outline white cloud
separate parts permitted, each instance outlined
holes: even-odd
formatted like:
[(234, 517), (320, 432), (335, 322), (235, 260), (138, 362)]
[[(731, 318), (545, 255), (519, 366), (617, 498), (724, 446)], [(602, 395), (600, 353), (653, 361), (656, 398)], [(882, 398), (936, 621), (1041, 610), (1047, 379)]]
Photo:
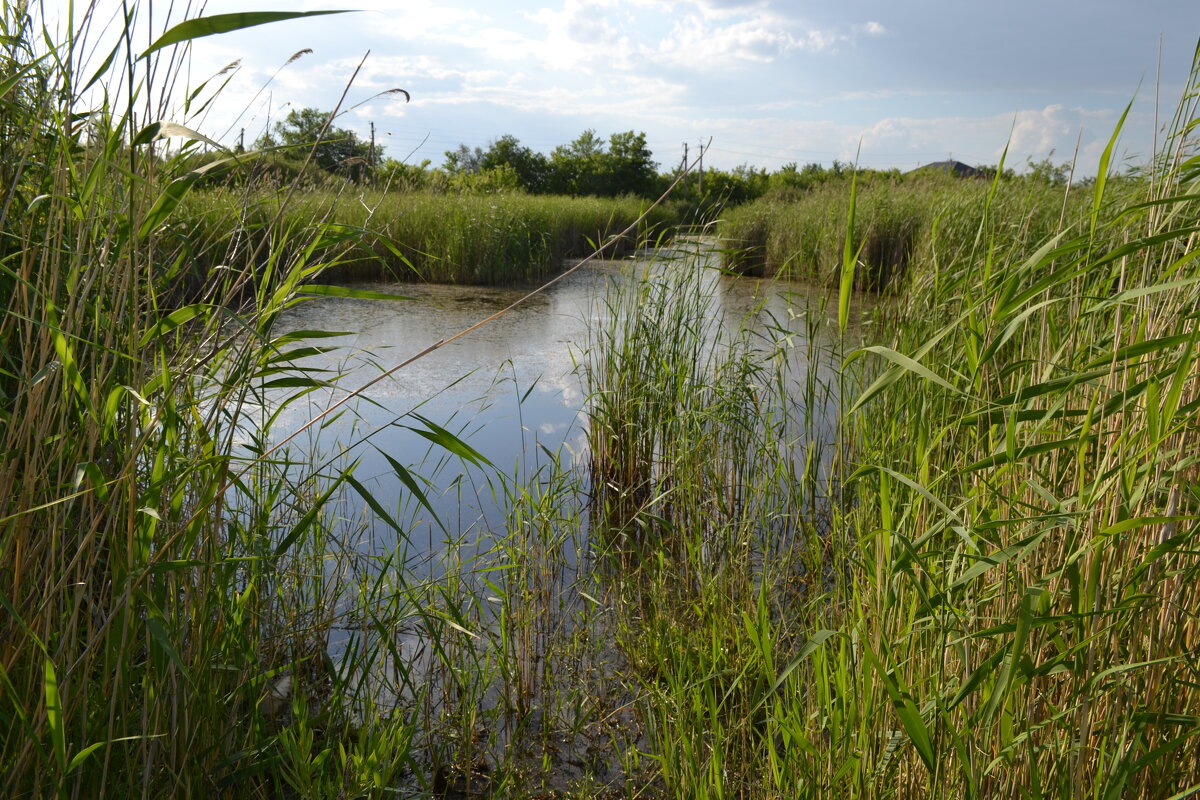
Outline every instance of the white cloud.
[(876, 36), (885, 34), (886, 30), (884, 26), (878, 22), (874, 21), (868, 21), (865, 26), (865, 32), (870, 35)]
[(582, 89), (570, 89), (562, 87), (544, 88), (532, 87), (518, 82), (465, 84), (450, 92), (435, 93), (412, 101), (411, 109), (451, 105), (478, 105), (489, 104), (524, 113), (561, 116), (586, 116), (602, 108), (606, 115), (614, 117), (634, 115), (644, 119), (657, 118), (681, 109), (680, 100), (686, 88), (659, 78), (651, 77), (614, 83), (598, 82)]
[[(364, 66), (356, 85), (361, 87), (386, 89), (395, 86), (404, 87), (415, 79), (427, 78), (440, 81), (479, 82), (493, 81), (504, 77), (507, 73), (494, 69), (465, 69), (445, 65), (441, 59), (425, 55), (419, 56), (387, 56), (370, 58)], [(332, 66), (337, 69), (351, 68), (358, 63), (343, 59)]]
[(354, 3), (355, 7), (362, 10), (378, 12), (370, 22), (371, 27), (405, 39), (416, 40), (436, 38), (461, 29), (465, 26), (489, 22), (490, 18), (480, 12), (443, 3), (434, 3), (427, 0), (407, 0), (403, 3), (397, 3), (392, 0), (367, 0)]
[(1071, 134), (1073, 126), (1063, 119), (1063, 106), (1055, 104), (1039, 110), (1030, 110), (1018, 112), (1012, 131), (1010, 151), (1019, 155), (1027, 153), (1034, 154), (1046, 153)]
[(794, 50), (822, 51), (831, 47), (842, 38), (833, 33), (813, 29), (791, 33), (785, 21), (767, 14), (758, 14), (726, 24), (716, 24), (700, 15), (692, 14), (677, 23), (669, 35), (658, 44), (657, 53), (660, 61), (695, 68), (721, 69), (733, 62), (747, 62), (768, 63)]
[[(711, 163), (724, 169), (746, 161), (774, 169), (786, 163), (853, 161), (858, 154), (862, 166), (911, 169), (921, 164), (952, 158), (971, 164), (997, 163), (1008, 143), (1008, 166), (1021, 170), (1028, 158), (1036, 161), (1049, 156), (1056, 162), (1071, 161), (1081, 128), (1083, 133), (1078, 158), (1077, 175), (1094, 174), (1118, 112), (1052, 105), (1039, 109), (1028, 109), (1015, 113), (969, 116), (888, 116), (865, 126), (854, 126), (832, 120), (799, 120), (767, 114), (721, 117), (692, 121), (714, 137)], [(1133, 113), (1125, 126), (1132, 138), (1152, 120), (1151, 115)], [(1115, 161), (1125, 158), (1125, 147), (1118, 148)], [(1145, 162), (1145, 157), (1132, 157), (1133, 162)]]

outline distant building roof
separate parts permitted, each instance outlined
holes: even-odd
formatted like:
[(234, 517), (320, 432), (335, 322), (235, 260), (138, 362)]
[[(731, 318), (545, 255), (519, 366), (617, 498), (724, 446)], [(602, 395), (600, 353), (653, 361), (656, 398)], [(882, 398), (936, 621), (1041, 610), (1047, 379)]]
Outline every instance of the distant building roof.
[(960, 177), (986, 177), (986, 174), (981, 170), (956, 160), (946, 160), (932, 163), (918, 167), (910, 172), (929, 171), (938, 171), (952, 173)]

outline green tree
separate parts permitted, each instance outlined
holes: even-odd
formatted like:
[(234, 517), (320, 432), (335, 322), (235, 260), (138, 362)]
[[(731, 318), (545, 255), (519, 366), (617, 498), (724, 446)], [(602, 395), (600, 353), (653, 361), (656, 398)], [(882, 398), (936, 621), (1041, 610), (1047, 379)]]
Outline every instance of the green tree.
[(588, 129), (568, 145), (560, 145), (553, 150), (549, 159), (550, 174), (549, 187), (553, 193), (576, 195), (604, 195), (603, 162), (605, 144), (593, 129)]
[(1049, 156), (1035, 163), (1031, 158), (1027, 158), (1028, 177), (1031, 181), (1059, 187), (1065, 186), (1069, 181), (1072, 171), (1072, 166), (1070, 162), (1065, 162), (1055, 165)]
[(514, 136), (506, 134), (491, 143), (487, 151), (480, 156), (480, 166), (485, 170), (493, 170), (508, 166), (513, 172), (520, 186), (530, 193), (540, 193), (547, 190), (550, 171), (550, 165), (546, 156), (520, 144), (519, 140)]
[(843, 165), (835, 160), (832, 167), (828, 170), (818, 163), (812, 162), (800, 167), (794, 162), (786, 164), (768, 178), (767, 187), (771, 194), (782, 200), (795, 199), (832, 179), (841, 175), (843, 170)]
[(456, 150), (445, 151), (445, 160), (442, 167), (450, 174), (465, 173), (476, 173), (484, 169), (482, 164), (484, 153), (480, 147), (470, 148), (465, 143), (461, 143)]
[(614, 196), (624, 194), (650, 195), (655, 193), (659, 183), (656, 164), (646, 143), (646, 134), (632, 131), (611, 135), (607, 143), (589, 128), (570, 144), (556, 147), (549, 158), (548, 190), (558, 193), (576, 195)]
[(264, 135), (256, 144), (260, 147), (264, 145), (278, 145), (301, 148), (312, 148), (314, 162), (324, 170), (356, 180), (363, 180), (369, 173), (374, 161), (378, 160), (382, 148), (377, 147), (373, 154), (370, 143), (360, 141), (352, 131), (331, 125), (326, 129), (329, 113), (314, 108), (292, 109), (285, 118), (274, 125), (274, 135)]
[(442, 171), (430, 168), (431, 162), (427, 159), (418, 164), (411, 164), (388, 158), (376, 168), (375, 186), (391, 190), (401, 191), (440, 190), (444, 191), (448, 184), (447, 174)]
[(657, 171), (658, 164), (653, 161), (652, 154), (647, 145), (645, 133), (630, 131), (610, 135), (608, 152), (603, 160), (605, 164), (606, 194), (614, 195), (623, 194), (635, 194), (645, 196), (655, 194), (659, 181)]

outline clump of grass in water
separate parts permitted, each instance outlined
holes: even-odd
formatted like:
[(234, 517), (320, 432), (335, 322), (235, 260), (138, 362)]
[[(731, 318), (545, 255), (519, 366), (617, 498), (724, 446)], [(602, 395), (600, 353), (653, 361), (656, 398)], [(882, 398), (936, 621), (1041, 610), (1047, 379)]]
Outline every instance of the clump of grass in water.
[[(610, 324), (590, 346), (591, 360), (584, 366), (588, 383), (593, 504), (602, 535), (619, 535), (632, 545), (640, 543), (682, 554), (672, 548), (672, 531), (742, 518), (752, 530), (762, 508), (772, 507), (782, 529), (802, 526), (791, 492), (792, 464), (787, 447), (797, 436), (791, 425), (798, 417), (787, 389), (784, 343), (762, 339), (724, 318), (715, 300), (719, 272), (705, 263), (707, 258), (694, 252), (650, 263), (643, 278), (613, 285), (606, 302)], [(711, 553), (715, 557), (727, 547), (723, 544)], [(805, 361), (814, 370), (820, 359)]]
[(717, 793), (751, 787), (764, 765), (755, 754), (776, 686), (774, 670), (793, 647), (803, 654), (805, 609), (822, 596), (829, 569), (815, 516), (828, 500), (808, 436), (816, 431), (802, 404), (828, 397), (831, 388), (819, 372), (820, 358), (805, 359), (799, 373), (786, 360), (789, 337), (756, 339), (740, 324), (723, 319), (713, 298), (718, 273), (695, 256), (653, 266), (654, 274), (615, 293), (608, 309), (612, 321), (589, 362), (589, 414), (593, 459), (593, 544), (620, 566), (605, 573), (617, 600), (617, 641), (628, 659), (625, 677), (668, 794)]

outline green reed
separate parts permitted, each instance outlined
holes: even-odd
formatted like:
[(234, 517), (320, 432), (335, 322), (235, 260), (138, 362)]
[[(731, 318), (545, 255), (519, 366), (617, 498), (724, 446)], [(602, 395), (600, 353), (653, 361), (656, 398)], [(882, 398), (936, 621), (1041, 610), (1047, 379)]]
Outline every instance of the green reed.
[[(896, 177), (874, 175), (860, 182), (854, 202), (855, 217), (851, 241), (861, 263), (856, 285), (863, 289), (881, 289), (901, 280), (911, 265), (925, 270), (932, 262), (965, 258), (978, 242), (979, 222), (989, 214), (997, 222), (990, 245), (1000, 248), (1022, 248), (1028, 241), (1046, 238), (1056, 233), (1065, 214), (1074, 222), (1089, 210), (1087, 192), (1079, 189), (1064, 196), (1063, 189), (1030, 180), (1006, 178), (997, 184), (981, 179), (961, 179), (946, 175), (929, 173)], [(834, 284), (839, 273), (851, 202), (848, 184), (839, 181), (823, 185), (795, 199), (769, 197), (726, 211), (717, 229), (726, 243), (726, 265), (741, 273), (805, 279)]]
[[(633, 197), (612, 199), (533, 196), (512, 192), (493, 194), (443, 194), (424, 192), (363, 190), (346, 184), (339, 192), (329, 189), (308, 191), (280, 207), (283, 194), (264, 190), (209, 189), (193, 194), (188, 209), (203, 231), (237, 230), (244, 241), (235, 252), (214, 252), (211, 257), (230, 264), (244, 265), (276, 224), (304, 228), (322, 222), (338, 233), (318, 255), (327, 265), (326, 280), (392, 280), (495, 285), (532, 282), (561, 271), (564, 259), (587, 257), (598, 246), (640, 219), (649, 203)], [(609, 256), (629, 253), (653, 231), (664, 229), (671, 220), (667, 213), (654, 209), (623, 239), (614, 241), (606, 251)]]
[[(91, 42), (43, 30), (25, 3), (4, 5), (0, 160), (5, 199), (0, 215), (0, 533), (0, 789), (8, 798), (193, 795), (278, 796), (294, 790), (312, 796), (385, 791), (410, 767), (415, 718), (407, 710), (381, 709), (350, 676), (378, 654), (352, 651), (337, 665), (329, 658), (329, 633), (350, 614), (358, 523), (342, 510), (343, 494), (354, 482), (352, 465), (324, 471), (284, 451), (269, 452), (269, 434), (255, 425), (252, 408), (285, 408), (326, 383), (317, 371), (288, 372), (314, 349), (272, 326), (324, 266), (312, 257), (340, 233), (322, 225), (269, 222), (257, 269), (204, 259), (205, 254), (240, 247), (235, 233), (205, 238), (189, 225), (179, 205), (197, 179), (177, 153), (152, 142), (157, 121), (190, 120), (189, 108), (156, 107), (157, 87), (173, 68), (168, 49), (146, 58), (123, 36), (93, 82), (84, 55)], [(403, 596), (376, 595), (362, 604), (380, 624), (395, 626), (410, 613)], [(96, 8), (77, 7), (67, 29), (87, 31)]]
[[(398, 504), (377, 496), (344, 458), (319, 467), (298, 444), (272, 451), (271, 427), (285, 409), (331, 387), (332, 376), (303, 367), (320, 334), (278, 334), (273, 324), (288, 306), (328, 291), (312, 281), (375, 253), (393, 268), (488, 283), (534, 252), (556, 258), (616, 225), (614, 207), (497, 197), (441, 198), (198, 190), (187, 160), (140, 135), (156, 120), (189, 119), (188, 109), (156, 109), (150, 63), (120, 46), (106, 68), (111, 100), (85, 102), (80, 40), (54, 44), (20, 6), (3, 10), (0, 252), (0, 636), (0, 778), (6, 796), (383, 796), (387, 794), (747, 797), (1185, 797), (1200, 790), (1197, 695), (1198, 337), (1196, 74), (1150, 175), (1074, 188), (1067, 197), (1023, 184), (856, 185), (853, 197), (820, 196), (809, 205), (749, 206), (755, 232), (768, 264), (833, 283), (849, 263), (904, 293), (873, 308), (875, 341), (859, 350), (851, 327), (797, 360), (792, 345), (831, 323), (822, 313), (775, 322), (760, 336), (712, 313), (715, 278), (690, 259), (659, 259), (656, 278), (618, 288), (584, 362), (591, 458), (586, 475), (555, 457), (457, 490), (493, 493), (510, 515), (501, 529), (446, 529), (436, 564), (410, 563), (408, 547), (428, 483), (394, 462), (409, 491)], [(478, 460), (452, 433), (429, 431), (447, 452)], [(396, 541), (382, 556), (358, 548), (368, 531)], [(845, 364), (841, 377), (821, 370), (829, 358)]]
[[(1200, 278), (1196, 273), (1196, 150), (1193, 137), (1200, 73), (1196, 73), (1150, 177), (1109, 181), (1107, 152), (1099, 179), (1039, 208), (1007, 205), (1004, 185), (971, 187), (978, 200), (937, 211), (927, 257), (910, 260), (899, 300), (878, 305), (888, 337), (851, 353), (847, 366), (869, 368), (868, 380), (844, 404), (829, 523), (804, 541), (803, 568), (780, 568), (787, 558), (712, 559), (707, 537), (723, 510), (711, 500), (681, 512), (670, 501), (708, 482), (691, 468), (687, 449), (705, 435), (704, 470), (720, 465), (723, 453), (705, 427), (661, 420), (662, 409), (625, 428), (662, 388), (640, 390), (648, 398), (598, 406), (604, 441), (630, 442), (629, 457), (607, 456), (617, 527), (653, 533), (623, 587), (621, 638), (656, 774), (664, 795), (706, 797), (1186, 797), (1200, 791), (1200, 698), (1196, 697), (1198, 481), (1194, 442), (1198, 433)], [(712, 425), (742, 430), (751, 408), (724, 417), (708, 392), (714, 368), (661, 377), (683, 418), (698, 401)], [(628, 381), (650, 375), (671, 356), (649, 357), (629, 370)], [(683, 324), (665, 346), (698, 353)], [(639, 436), (674, 426), (679, 437), (641, 446)], [(673, 312), (660, 302), (644, 310), (650, 326)], [(601, 394), (625, 385), (604, 373)]]

